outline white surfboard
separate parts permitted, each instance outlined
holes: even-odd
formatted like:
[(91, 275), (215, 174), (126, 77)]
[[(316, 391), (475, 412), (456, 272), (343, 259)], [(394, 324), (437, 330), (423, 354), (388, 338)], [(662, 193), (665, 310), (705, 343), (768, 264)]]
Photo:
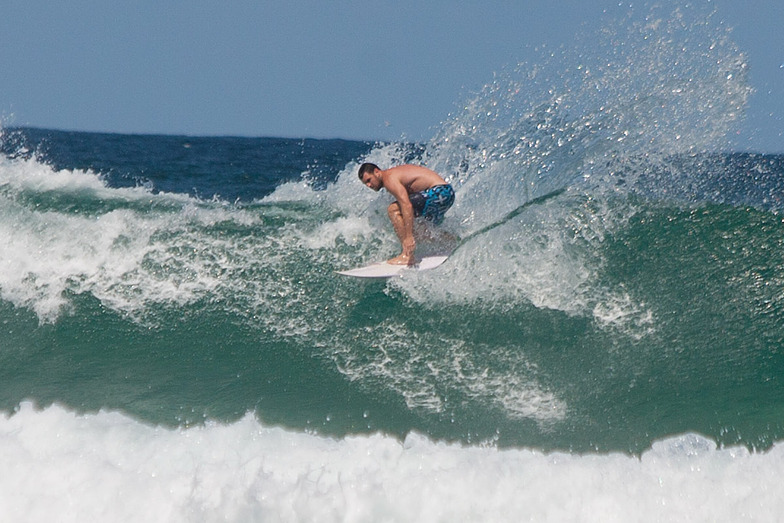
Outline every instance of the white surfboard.
[(448, 258), (448, 256), (428, 256), (421, 259), (417, 264), (409, 266), (405, 265), (395, 265), (384, 262), (379, 262), (364, 267), (343, 271), (337, 271), (338, 274), (361, 278), (387, 278), (401, 275), (408, 271), (417, 271), (433, 269), (444, 263)]

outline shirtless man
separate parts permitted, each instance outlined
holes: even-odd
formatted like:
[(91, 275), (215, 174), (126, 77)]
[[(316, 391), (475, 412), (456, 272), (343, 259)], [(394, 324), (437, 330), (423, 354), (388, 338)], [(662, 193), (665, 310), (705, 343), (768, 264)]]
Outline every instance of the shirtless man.
[(446, 211), (453, 205), (455, 196), (453, 188), (437, 173), (424, 167), (413, 165), (403, 165), (384, 170), (371, 163), (364, 163), (360, 168), (358, 174), (363, 184), (376, 191), (384, 188), (397, 199), (388, 206), (388, 214), (402, 247), (402, 254), (387, 261), (387, 263), (401, 265), (413, 264), (416, 245), (413, 232), (414, 218), (420, 216), (436, 224), (440, 224)]

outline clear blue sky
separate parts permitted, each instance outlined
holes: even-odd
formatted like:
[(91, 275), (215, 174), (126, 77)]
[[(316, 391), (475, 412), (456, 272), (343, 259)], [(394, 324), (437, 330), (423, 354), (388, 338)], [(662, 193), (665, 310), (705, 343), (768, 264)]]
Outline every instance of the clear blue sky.
[[(427, 139), (470, 92), (478, 90), (506, 66), (536, 60), (536, 46), (554, 47), (575, 45), (575, 35), (594, 32), (610, 19), (621, 17), (631, 8), (644, 14), (647, 10), (643, 2), (595, 0), (385, 0), (328, 1), (206, 0), (143, 0), (127, 2), (100, 0), (7, 0), (0, 16), (0, 115), (6, 125), (117, 132), (181, 134), (356, 138), (374, 140)], [(715, 7), (720, 19), (734, 28), (733, 41), (747, 54), (754, 94), (749, 101), (747, 118), (737, 139), (740, 148), (784, 153), (784, 2), (780, 0), (695, 0)], [(678, 5), (666, 0), (658, 4)]]

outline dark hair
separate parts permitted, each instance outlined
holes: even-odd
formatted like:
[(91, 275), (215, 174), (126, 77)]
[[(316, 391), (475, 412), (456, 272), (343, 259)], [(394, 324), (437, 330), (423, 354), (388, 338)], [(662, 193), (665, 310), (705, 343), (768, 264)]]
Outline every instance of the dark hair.
[(381, 170), (378, 166), (372, 163), (363, 163), (360, 167), (358, 172), (358, 176), (361, 181), (365, 173), (371, 173), (371, 174), (375, 172), (375, 170)]

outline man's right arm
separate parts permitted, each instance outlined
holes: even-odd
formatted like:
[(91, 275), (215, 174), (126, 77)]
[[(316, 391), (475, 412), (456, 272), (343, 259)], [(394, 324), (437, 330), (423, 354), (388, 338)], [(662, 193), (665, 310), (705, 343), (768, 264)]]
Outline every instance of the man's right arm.
[(384, 186), (390, 194), (394, 196), (400, 208), (401, 216), (403, 221), (404, 235), (401, 241), (404, 251), (409, 251), (408, 254), (413, 255), (415, 244), (413, 233), (414, 214), (412, 205), (405, 187), (397, 178), (391, 178), (384, 180)]

